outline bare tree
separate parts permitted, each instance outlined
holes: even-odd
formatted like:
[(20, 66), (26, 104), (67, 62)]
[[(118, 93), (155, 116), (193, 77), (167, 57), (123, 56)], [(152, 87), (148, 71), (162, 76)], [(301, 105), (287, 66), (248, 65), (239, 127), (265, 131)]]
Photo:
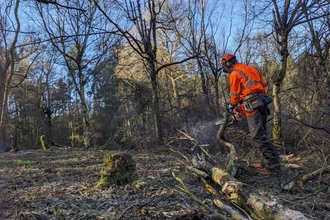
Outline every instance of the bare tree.
[(330, 50), (330, 25), (329, 16), (327, 16), (330, 12), (330, 4), (327, 6), (320, 7), (320, 15), (324, 14), (325, 15), (316, 22), (304, 7), (304, 12), (307, 22), (309, 31), (311, 35), (312, 50), (309, 52), (312, 57), (315, 57), (316, 61), (316, 65), (315, 72), (320, 72), (317, 76), (320, 82), (320, 83), (324, 83), (323, 89), (320, 92), (324, 91), (327, 96), (330, 91), (330, 77), (327, 71), (327, 68)]
[[(310, 129), (322, 131), (328, 133), (330, 132), (329, 127), (329, 108), (330, 77), (327, 70), (329, 63), (330, 41), (330, 27), (329, 18), (325, 16), (316, 20), (310, 19), (311, 16), (306, 9), (305, 16), (307, 21), (305, 25), (307, 30), (310, 34), (306, 34), (302, 40), (304, 48), (304, 52), (299, 58), (297, 63), (298, 65), (298, 77), (292, 79), (296, 87), (300, 87), (300, 91), (296, 94), (292, 94), (295, 99), (292, 103), (294, 106), (294, 113), (291, 117)], [(330, 8), (330, 3), (327, 7), (322, 7), (319, 11), (320, 15), (328, 13)], [(307, 103), (306, 100), (310, 100)]]
[[(0, 141), (7, 141), (7, 113), (8, 99), (9, 91), (11, 83), (15, 70), (15, 51), (18, 40), (20, 29), (20, 22), (18, 12), (20, 0), (14, 1), (8, 1), (2, 2), (0, 6), (1, 12), (0, 23), (2, 28), (0, 34), (0, 51), (1, 55), (0, 62), (0, 93), (1, 97), (0, 126)], [(15, 22), (9, 22), (9, 15), (11, 12), (13, 10)], [(11, 37), (9, 37), (9, 30), (11, 27), (14, 31), (14, 35)]]
[[(203, 15), (204, 19), (202, 19), (203, 41), (202, 58), (205, 64), (209, 69), (212, 74), (214, 79), (214, 83), (216, 100), (216, 106), (219, 110), (220, 102), (219, 79), (221, 75), (221, 60), (224, 53), (228, 53), (228, 41), (231, 37), (231, 33), (235, 31), (235, 37), (232, 38), (234, 45), (231, 53), (236, 54), (238, 51), (242, 57), (245, 56), (247, 62), (251, 55), (244, 51), (241, 50), (242, 45), (247, 44), (248, 38), (252, 31), (253, 26), (254, 14), (250, 12), (252, 7), (250, 7), (248, 0), (243, 0), (242, 4), (232, 8), (230, 12), (231, 16), (235, 14), (236, 9), (235, 8), (239, 7), (241, 11), (240, 15), (238, 16), (240, 22), (237, 26), (237, 30), (231, 30), (233, 29), (232, 25), (227, 26), (226, 20), (224, 15), (227, 10), (228, 9), (226, 5), (221, 5), (218, 3), (211, 6), (212, 10), (217, 8), (217, 11), (212, 11), (208, 13), (204, 12)], [(220, 40), (216, 38), (219, 27), (214, 25), (212, 21), (215, 14), (217, 14), (217, 18), (219, 23), (225, 24), (224, 28), (228, 29), (227, 32), (224, 32), (225, 39)], [(235, 17), (230, 17), (230, 24), (234, 23), (237, 18)], [(232, 1), (231, 4), (235, 5), (238, 1)], [(224, 99), (225, 106), (227, 106), (226, 99)], [(222, 7), (224, 9), (218, 9)]]
[[(52, 44), (62, 56), (69, 76), (73, 85), (75, 91), (78, 95), (82, 112), (82, 121), (83, 127), (81, 132), (85, 134), (85, 146), (88, 147), (89, 143), (88, 135), (90, 130), (89, 108), (86, 97), (87, 93), (86, 88), (95, 75), (102, 69), (99, 64), (109, 57), (110, 52), (118, 42), (116, 37), (114, 37), (111, 25), (105, 23), (98, 13), (98, 9), (87, 0), (78, 0), (70, 2), (66, 7), (61, 4), (48, 1), (46, 5), (37, 4), (39, 13), (42, 19), (43, 26)], [(99, 71), (94, 71), (97, 66)], [(72, 8), (70, 5), (76, 5)]]
[(149, 75), (152, 89), (152, 105), (155, 135), (161, 143), (163, 139), (161, 117), (161, 112), (159, 96), (158, 80), (157, 78), (160, 71), (170, 66), (182, 63), (188, 60), (195, 58), (197, 54), (192, 54), (192, 55), (182, 59), (166, 63), (162, 63), (157, 59), (158, 47), (158, 32), (166, 31), (173, 30), (172, 25), (173, 26), (178, 18), (173, 17), (172, 14), (170, 15), (163, 13), (165, 6), (172, 9), (167, 0), (159, 1), (153, 0), (125, 1), (125, 3), (117, 2), (118, 8), (122, 8), (125, 15), (131, 25), (131, 26), (127, 28), (110, 18), (97, 1), (92, 1), (107, 18), (110, 23), (114, 25), (126, 40), (133, 50), (143, 59), (146, 70)]
[(325, 14), (321, 14), (317, 13), (320, 8), (325, 7), (330, 4), (328, 1), (324, 1), (312, 0), (314, 1), (302, 0), (292, 2), (289, 0), (282, 1), (272, 0), (272, 3), (274, 7), (273, 12), (274, 34), (277, 44), (278, 48), (277, 48), (281, 58), (279, 70), (274, 73), (272, 81), (273, 81), (274, 113), (273, 124), (274, 122), (272, 133), (273, 139), (276, 143), (281, 144), (283, 140), (282, 139), (282, 131), (281, 108), (280, 98), (279, 96), (281, 88), (281, 85), (286, 75), (287, 69), (287, 64), (289, 53), (288, 47), (290, 40), (290, 34), (293, 29), (294, 28), (306, 22), (305, 12), (311, 15), (307, 20), (314, 20), (325, 16), (329, 16), (329, 11)]

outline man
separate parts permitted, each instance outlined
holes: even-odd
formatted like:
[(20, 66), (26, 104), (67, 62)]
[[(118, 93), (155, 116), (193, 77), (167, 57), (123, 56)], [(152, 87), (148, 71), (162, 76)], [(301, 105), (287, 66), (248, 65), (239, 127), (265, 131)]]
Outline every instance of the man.
[(266, 82), (259, 71), (253, 67), (237, 62), (235, 55), (229, 54), (225, 54), (222, 60), (223, 72), (229, 73), (230, 91), (230, 103), (227, 111), (232, 112), (238, 104), (243, 104), (245, 108), (248, 125), (251, 136), (252, 139), (259, 148), (263, 156), (264, 162), (252, 164), (253, 167), (257, 168), (259, 173), (267, 175), (271, 174), (280, 175), (281, 171), (279, 156), (278, 151), (266, 135), (266, 121), (269, 111), (265, 97), (267, 90)]

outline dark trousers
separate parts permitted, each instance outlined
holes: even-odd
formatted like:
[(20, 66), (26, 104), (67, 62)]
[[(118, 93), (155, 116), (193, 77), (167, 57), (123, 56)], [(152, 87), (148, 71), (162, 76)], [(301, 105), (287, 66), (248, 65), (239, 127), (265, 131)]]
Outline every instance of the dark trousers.
[(260, 150), (263, 156), (264, 160), (264, 164), (268, 170), (276, 170), (280, 169), (280, 162), (279, 155), (277, 150), (271, 141), (267, 138), (266, 133), (266, 125), (267, 117), (269, 114), (269, 110), (266, 104), (262, 109), (260, 109), (255, 113), (246, 118), (248, 119), (247, 120), (251, 137), (252, 137), (252, 139)]

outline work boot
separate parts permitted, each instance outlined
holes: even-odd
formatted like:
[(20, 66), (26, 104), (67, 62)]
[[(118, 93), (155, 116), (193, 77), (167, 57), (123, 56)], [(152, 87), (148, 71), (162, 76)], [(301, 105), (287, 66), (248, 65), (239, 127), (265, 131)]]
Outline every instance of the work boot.
[(255, 168), (257, 172), (263, 175), (271, 175), (271, 172), (266, 169), (261, 163), (252, 163), (251, 166)]
[(281, 167), (279, 164), (274, 164), (276, 165), (270, 165), (265, 168), (272, 173), (272, 175), (279, 177), (282, 176), (282, 172)]
[(279, 165), (273, 166), (269, 166), (266, 168), (263, 164), (259, 163), (252, 163), (251, 166), (255, 168), (258, 173), (264, 175), (271, 175), (279, 177), (282, 175), (281, 169)]

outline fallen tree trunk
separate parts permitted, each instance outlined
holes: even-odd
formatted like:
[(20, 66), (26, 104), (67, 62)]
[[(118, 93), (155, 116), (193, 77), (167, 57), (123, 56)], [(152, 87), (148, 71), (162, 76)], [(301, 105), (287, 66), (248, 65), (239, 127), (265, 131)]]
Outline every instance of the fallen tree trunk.
[(261, 192), (246, 184), (239, 181), (229, 174), (223, 170), (212, 165), (203, 159), (199, 161), (194, 161), (193, 164), (197, 165), (196, 169), (199, 169), (209, 173), (215, 183), (219, 184), (222, 188), (221, 193), (225, 195), (228, 200), (237, 205), (246, 211), (251, 217), (255, 219), (282, 220), (290, 220), (288, 219), (297, 220), (301, 220), (308, 219), (304, 214), (298, 211), (292, 210), (282, 206), (280, 200), (276, 198), (271, 196), (264, 192)]
[[(308, 219), (300, 212), (283, 207), (278, 199), (269, 195), (265, 192), (261, 192), (246, 184), (239, 181), (234, 177), (237, 169), (235, 165), (236, 155), (236, 151), (234, 145), (224, 138), (224, 132), (228, 124), (228, 117), (227, 113), (224, 113), (224, 120), (218, 132), (217, 137), (219, 141), (230, 149), (229, 162), (225, 171), (212, 165), (203, 158), (197, 160), (197, 157), (194, 157), (192, 162), (194, 170), (190, 167), (192, 171), (202, 170), (196, 173), (200, 175), (202, 173), (204, 178), (206, 173), (211, 177), (213, 181), (222, 187), (221, 193), (225, 195), (228, 200), (240, 207), (254, 219), (283, 220), (287, 220), (291, 219), (298, 220)], [(223, 205), (219, 200), (215, 199), (214, 202), (220, 209), (223, 209)], [(241, 214), (236, 219), (244, 219)], [(206, 185), (204, 181), (204, 186)]]

